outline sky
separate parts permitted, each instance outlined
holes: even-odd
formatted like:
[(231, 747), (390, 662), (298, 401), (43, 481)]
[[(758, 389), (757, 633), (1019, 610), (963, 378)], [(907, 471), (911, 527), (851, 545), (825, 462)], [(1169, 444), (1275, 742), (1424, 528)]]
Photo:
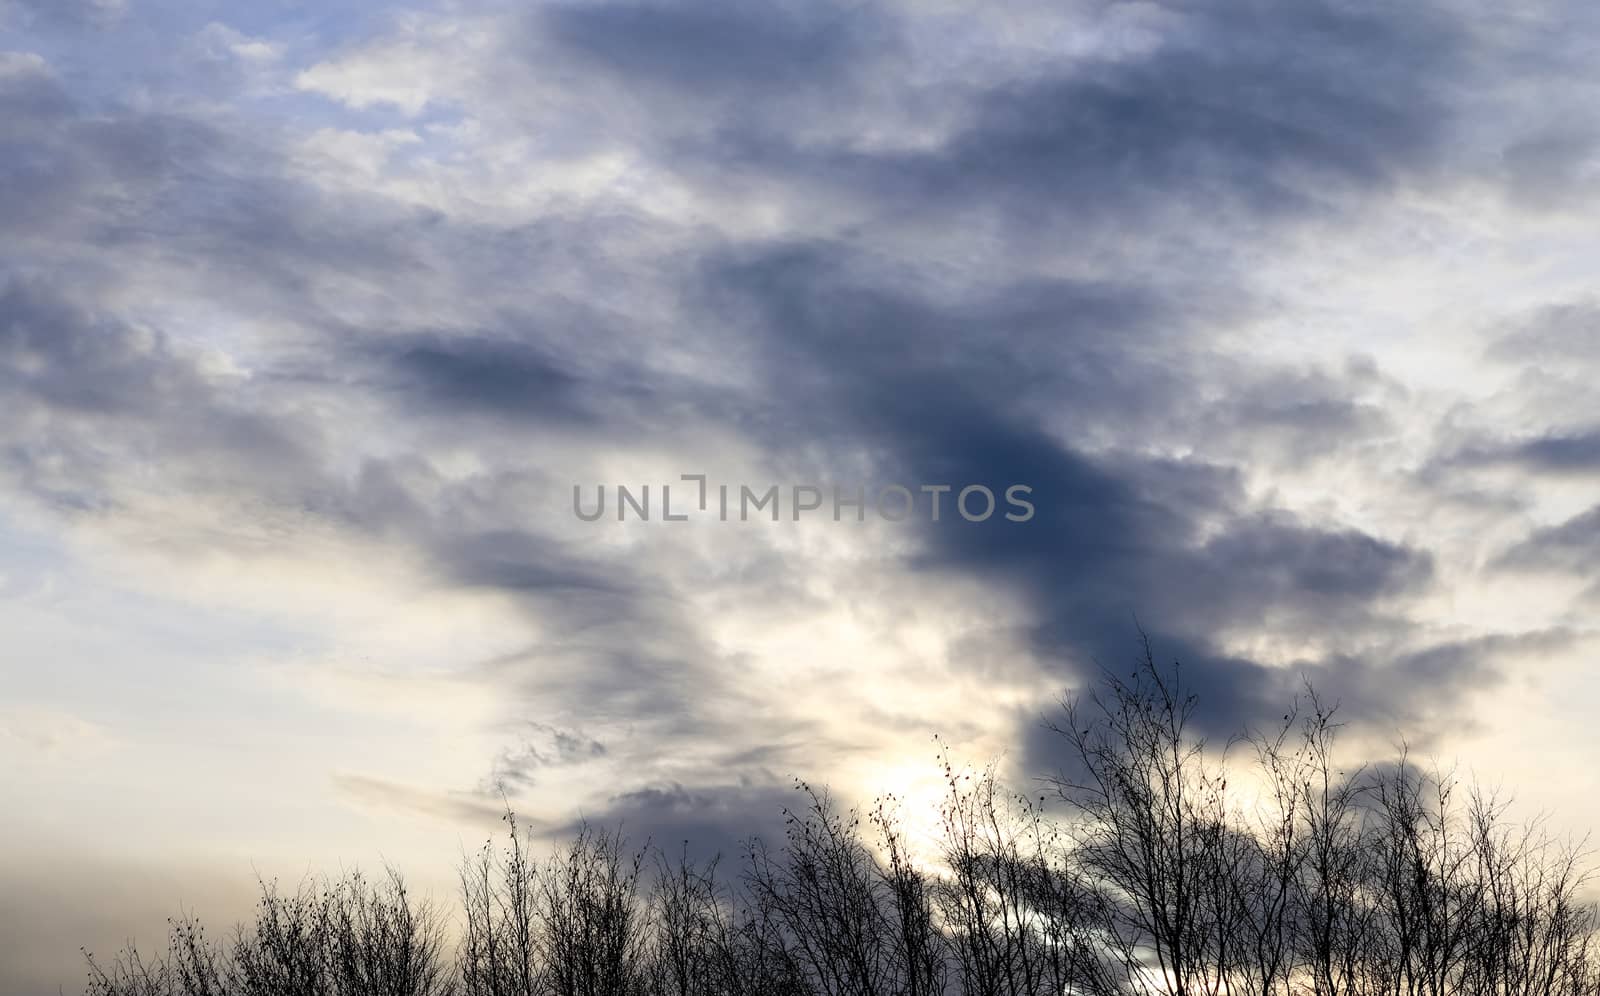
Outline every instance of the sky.
[[(1060, 763), (1041, 721), (1067, 692), (1137, 659), (1141, 627), (1196, 691), (1213, 737), (1276, 720), (1307, 680), (1342, 708), (1348, 742), (1375, 758), (1403, 739), (1578, 831), (1600, 824), (1595, 611), (1600, 605), (1600, 300), (1592, 283), (1600, 230), (1600, 9), (1588, 3), (1289, 0), (722, 3), (717, 0), (379, 5), (351, 1), (0, 0), (0, 993), (43, 993), (80, 982), (80, 948), (156, 939), (179, 908), (222, 921), (247, 908), (255, 880), (393, 861), (443, 899), (459, 856), (495, 832), (505, 803), (552, 840), (585, 818), (709, 853), (772, 826), (801, 776), (854, 801), (891, 791), (924, 808), (938, 788), (935, 735), (959, 759), (997, 759), (1019, 783)], [(780, 490), (780, 517), (717, 515), (717, 487)], [(651, 491), (651, 519), (616, 521), (616, 486)], [(953, 503), (969, 485), (992, 489), (996, 513), (970, 522)], [(883, 515), (875, 501), (892, 484), (913, 493), (911, 515)], [(793, 518), (795, 487), (816, 487), (823, 505)], [(1023, 486), (1033, 514), (1007, 519), (1009, 487)]]

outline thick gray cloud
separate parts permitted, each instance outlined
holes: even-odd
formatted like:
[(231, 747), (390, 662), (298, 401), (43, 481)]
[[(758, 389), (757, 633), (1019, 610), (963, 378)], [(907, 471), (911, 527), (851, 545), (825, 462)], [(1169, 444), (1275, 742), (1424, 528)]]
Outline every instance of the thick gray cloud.
[[(671, 232), (672, 261), (644, 251), (641, 266), (690, 278), (668, 336), (709, 354), (737, 341), (745, 381), (729, 385), (687, 375), (630, 320), (551, 298), (472, 317), (459, 333), (399, 333), (370, 319), (352, 321), (333, 281), (397, 288), (414, 276), (450, 300), (495, 288), (513, 252), (533, 274), (555, 265), (556, 243), (351, 192), (335, 195), (288, 177), (277, 151), (242, 168), (256, 144), (177, 117), (82, 112), (52, 82), (27, 76), (11, 97), (54, 166), (28, 174), (38, 189), (23, 204), (77, 201), (68, 192), (118, 190), (119, 203), (92, 210), (86, 232), (110, 245), (148, 232), (164, 253), (195, 260), (306, 327), (290, 352), (264, 355), (263, 379), (320, 393), (355, 386), (383, 410), (431, 419), (430, 450), (469, 446), (477, 417), (492, 416), (540, 441), (565, 432), (595, 439), (669, 411), (696, 429), (726, 429), (770, 453), (808, 452), (827, 470), (866, 452), (884, 479), (1033, 486), (1041, 513), (1026, 531), (948, 521), (925, 531), (905, 568), (995, 578), (1025, 594), (1038, 658), (1080, 662), (1119, 653), (1132, 611), (1152, 617), (1156, 634), (1202, 658), (1221, 716), (1248, 715), (1261, 667), (1215, 649), (1205, 633), (1262, 616), (1322, 633), (1397, 624), (1392, 604), (1430, 581), (1428, 553), (1349, 528), (1324, 528), (1252, 503), (1224, 464), (1140, 454), (1130, 427), (1158, 433), (1199, 405), (1230, 435), (1281, 435), (1296, 455), (1386, 423), (1342, 381), (1252, 373), (1235, 401), (1207, 406), (1200, 390), (1209, 336), (1218, 323), (1256, 313), (1248, 280), (1225, 270), (1198, 282), (1194, 260), (1123, 275), (1051, 276), (1006, 273), (940, 286), (937, 266), (860, 227), (825, 240), (713, 239)], [(1252, 215), (1270, 222), (1354, 195), (1377, 197), (1407, 173), (1440, 161), (1474, 36), (1431, 8), (1309, 3), (1238, 8), (1217, 4), (1157, 10), (1153, 40), (1137, 51), (1061, 60), (991, 60), (975, 78), (926, 79), (896, 95), (891, 73), (917, 57), (912, 13), (855, 7), (790, 9), (763, 18), (708, 4), (551, 6), (524, 24), (531, 50), (564, 52), (574, 85), (623, 80), (666, 113), (623, 140), (689, 177), (744, 171), (783, 200), (818, 197), (871, 206), (890, 234), (906, 222), (903, 212), (972, 211), (1069, 230), (1082, 222), (1171, 226), (1167, 213), (1189, 203), (1226, 226)], [(587, 677), (549, 679), (579, 701), (615, 685), (636, 688), (640, 708), (694, 715), (691, 697), (652, 675), (669, 666), (715, 676), (692, 625), (670, 621), (672, 594), (645, 596), (649, 568), (541, 534), (502, 505), (428, 479), (428, 449), (415, 475), (369, 459), (353, 484), (318, 466), (333, 453), (272, 452), (274, 424), (240, 415), (218, 445), (303, 469), (289, 477), (303, 507), (418, 548), (451, 583), (508, 592), (548, 618), (613, 634), (589, 644)], [(161, 354), (84, 350), (71, 334), (36, 343), (37, 292), (8, 291), (12, 337), (44, 358), (10, 386), (57, 406), (172, 405), (226, 412), (210, 387)], [(805, 127), (853, 92), (892, 116), (931, 99), (950, 106), (943, 132), (914, 150), (865, 148), (845, 136), (815, 138)], [(339, 371), (307, 376), (324, 332), (342, 339)], [(580, 245), (602, 224), (598, 211), (569, 216), (560, 237)], [(641, 341), (633, 357), (592, 345), (595, 332)], [(62, 238), (55, 214), (33, 219), (39, 237)], [(631, 647), (647, 631), (662, 634), (663, 653)], [(708, 121), (685, 121), (684, 104), (712, 108)], [(594, 272), (578, 292), (610, 294)], [(1078, 436), (1121, 444), (1091, 453)]]
[[(1182, 310), (1155, 286), (1121, 288), (1069, 283), (993, 292), (951, 312), (893, 284), (862, 285), (859, 272), (818, 251), (782, 249), (715, 271), (713, 301), (749, 303), (735, 312), (770, 337), (771, 373), (767, 403), (780, 411), (764, 422), (781, 427), (773, 446), (866, 447), (877, 454), (882, 479), (953, 485), (985, 484), (998, 494), (1015, 482), (1033, 487), (1037, 516), (1023, 527), (997, 519), (977, 526), (948, 512), (911, 563), (919, 570), (971, 573), (1014, 588), (1034, 608), (1035, 653), (1073, 679), (1069, 662), (1122, 659), (1132, 648), (1132, 614), (1148, 617), (1158, 644), (1180, 646), (1204, 680), (1198, 684), (1220, 728), (1278, 707), (1263, 686), (1261, 665), (1219, 654), (1206, 635), (1253, 619), (1313, 633), (1395, 625), (1375, 603), (1421, 590), (1432, 577), (1429, 555), (1352, 530), (1324, 530), (1281, 516), (1252, 514), (1236, 479), (1226, 469), (1201, 462), (1093, 457), (1074, 447), (1073, 430), (1124, 417), (1137, 419), (1193, 400), (1183, 395), (1153, 396), (1137, 361), (1119, 365), (1117, 346), (1134, 353), (1153, 340), (1181, 352)], [(1338, 438), (1354, 405), (1323, 402), (1340, 416), (1305, 427)], [(1064, 428), (1051, 434), (1030, 417), (1050, 402)], [(1436, 694), (1431, 681), (1395, 687), (1395, 698)], [(1202, 523), (1222, 530), (1202, 541)], [(1259, 420), (1270, 427), (1280, 420), (1270, 411)], [(1036, 363), (1040, 353), (1062, 362)]]
[(1600, 471), (1600, 432), (1590, 431), (1564, 432), (1554, 431), (1530, 438), (1513, 441), (1472, 445), (1449, 457), (1448, 462), (1453, 465), (1474, 466), (1510, 465), (1530, 471), (1558, 474), (1590, 474)]
[(314, 460), (302, 443), (270, 415), (227, 398), (225, 382), (211, 378), (171, 346), (159, 331), (132, 327), (114, 315), (97, 314), (73, 302), (70, 290), (43, 278), (15, 277), (0, 286), (0, 395), (6, 396), (10, 419), (0, 436), (5, 460), (15, 486), (68, 510), (115, 508), (121, 492), (117, 478), (128, 471), (128, 460), (163, 461), (172, 480), (211, 493), (282, 492), (273, 479), (305, 480), (315, 474)]
[[(1433, 6), (1318, 2), (1158, 5), (1148, 11), (1160, 37), (1144, 51), (1033, 62), (1022, 52), (973, 77), (957, 71), (931, 82), (918, 71), (912, 24), (870, 6), (821, 6), (758, 18), (723, 5), (694, 3), (558, 6), (535, 20), (530, 59), (567, 56), (636, 88), (658, 88), (665, 116), (637, 127), (675, 169), (732, 180), (746, 177), (870, 205), (878, 215), (991, 213), (1030, 229), (1047, 217), (1053, 225), (1122, 225), (1196, 201), (1215, 211), (1275, 214), (1326, 208), (1343, 196), (1385, 187), (1436, 162), (1458, 107), (1459, 76), (1469, 65), (1475, 40), (1458, 19)], [(817, 124), (855, 103), (879, 111), (878, 125), (913, 131), (919, 120), (943, 131), (913, 150), (865, 146), (859, 131), (832, 132)], [(1114, 8), (1090, 8), (1084, 17), (1114, 23)], [(695, 101), (693, 116), (681, 111), (685, 93)]]
[(1600, 558), (1600, 505), (1558, 524), (1537, 530), (1504, 552), (1497, 560), (1499, 566), (1511, 568), (1542, 568), (1567, 571), (1584, 575), (1593, 575), (1595, 565)]
[(1588, 299), (1550, 304), (1507, 323), (1510, 327), (1491, 343), (1487, 354), (1492, 358), (1506, 363), (1535, 364), (1590, 363), (1600, 352), (1600, 305)]
[(632, 79), (681, 90), (698, 97), (722, 96), (732, 87), (770, 97), (812, 88), (826, 91), (841, 84), (841, 79), (883, 55), (881, 46), (894, 40), (893, 21), (866, 7), (827, 4), (780, 4), (758, 10), (704, 3), (623, 3), (591, 5), (553, 4), (535, 13), (532, 30), (601, 68)]
[[(754, 839), (772, 843), (781, 839), (783, 810), (797, 805), (796, 793), (779, 785), (756, 782), (736, 785), (709, 785), (691, 789), (676, 783), (632, 790), (610, 799), (604, 809), (585, 815), (590, 825), (621, 829), (637, 847), (648, 844), (673, 857), (684, 855), (699, 863), (718, 857), (729, 863), (739, 860)], [(566, 837), (580, 824), (576, 823), (560, 828), (559, 837)], [(724, 872), (736, 873), (731, 867)]]

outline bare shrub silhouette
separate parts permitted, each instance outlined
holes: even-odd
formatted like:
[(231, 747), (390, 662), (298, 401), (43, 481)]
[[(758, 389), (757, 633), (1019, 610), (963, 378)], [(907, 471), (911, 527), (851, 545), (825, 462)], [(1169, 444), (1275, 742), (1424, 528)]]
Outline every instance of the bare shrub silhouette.
[(91, 977), (86, 991), (93, 996), (409, 996), (450, 996), (456, 989), (454, 971), (445, 957), (445, 920), (430, 904), (412, 902), (400, 873), (390, 870), (381, 883), (371, 883), (358, 872), (334, 881), (303, 883), (295, 893), (284, 893), (273, 883), (263, 883), (254, 923), (238, 927), (229, 943), (209, 939), (199, 921), (189, 916), (172, 922), (165, 953), (147, 958), (131, 946), (104, 966), (86, 952)]
[(717, 879), (718, 859), (701, 866), (691, 860), (686, 850), (674, 863), (658, 852), (650, 912), (653, 929), (646, 965), (648, 976), (647, 991), (658, 996), (694, 996), (727, 990), (720, 980), (738, 978), (742, 975), (735, 961), (734, 926), (729, 911), (730, 900)]
[(1196, 701), (1178, 667), (1158, 667), (1147, 644), (1138, 669), (1066, 702), (1052, 727), (1069, 762), (1040, 795), (1009, 790), (994, 766), (967, 771), (940, 754), (945, 786), (937, 842), (911, 840), (897, 799), (884, 797), (865, 810), (844, 810), (804, 781), (780, 842), (748, 841), (739, 872), (628, 843), (622, 833), (586, 826), (548, 857), (508, 812), (506, 834), (461, 862), (453, 962), (441, 913), (411, 900), (397, 873), (375, 885), (356, 875), (285, 894), (265, 884), (254, 921), (218, 943), (191, 917), (172, 922), (166, 952), (147, 958), (131, 947), (106, 964), (89, 957), (91, 996), (1007, 996), (1592, 996), (1600, 991), (1597, 921), (1584, 845), (1554, 837), (1540, 820), (1515, 824), (1505, 800), (1472, 787), (1451, 771), (1423, 770), (1407, 756), (1346, 771), (1337, 766), (1337, 714), (1309, 688), (1273, 729), (1210, 745), (1196, 732)]

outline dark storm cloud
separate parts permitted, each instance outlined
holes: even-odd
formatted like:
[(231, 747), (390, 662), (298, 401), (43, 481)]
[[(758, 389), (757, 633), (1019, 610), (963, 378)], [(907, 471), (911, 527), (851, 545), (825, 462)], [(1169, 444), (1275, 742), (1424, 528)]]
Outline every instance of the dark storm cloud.
[(1592, 472), (1600, 470), (1600, 432), (1591, 432), (1548, 435), (1517, 444), (1511, 451), (1512, 458), (1533, 469), (1567, 472)]
[(1265, 456), (1286, 466), (1302, 466), (1392, 439), (1399, 429), (1387, 403), (1406, 400), (1406, 391), (1377, 370), (1370, 360), (1352, 356), (1340, 369), (1292, 370), (1265, 366), (1228, 375), (1226, 393), (1212, 400), (1198, 417), (1208, 437), (1224, 442), (1230, 453)]
[(1361, 602), (1383, 595), (1412, 589), (1431, 578), (1431, 564), (1427, 555), (1353, 530), (1335, 531), (1311, 528), (1291, 520), (1260, 519), (1242, 521), (1198, 549), (1200, 559), (1219, 581), (1231, 577), (1243, 588), (1236, 597), (1242, 602), (1270, 608), (1280, 593), (1292, 592), (1309, 600), (1313, 609), (1335, 608), (1343, 601)]
[[(898, 45), (857, 45), (859, 36), (897, 36), (873, 6), (820, 7), (818, 13), (757, 19), (734, 6), (697, 3), (561, 6), (545, 17), (541, 41), (585, 64), (596, 60), (637, 87), (689, 88), (699, 97), (735, 99), (700, 106), (700, 118), (669, 114), (645, 126), (658, 131), (659, 155), (682, 170), (749, 179), (872, 205), (877, 214), (995, 210), (1034, 227), (1044, 218), (1080, 224), (1142, 216), (1157, 208), (1193, 201), (1213, 210), (1272, 214), (1321, 206), (1334, 197), (1386, 187), (1412, 171), (1432, 166), (1455, 111), (1451, 76), (1465, 65), (1473, 43), (1466, 25), (1426, 4), (1211, 2), (1160, 7), (1160, 39), (1151, 50), (1114, 58), (1063, 58), (1044, 65), (1021, 60), (971, 76), (946, 75), (936, 86), (892, 85), (895, 76), (915, 80), (916, 54)], [(879, 122), (911, 132), (931, 120), (955, 120), (945, 135), (914, 150), (866, 148), (859, 133), (821, 138), (808, 126), (857, 107), (874, 107)], [(771, 102), (785, 113), (762, 113), (775, 85), (800, 74), (810, 85)], [(724, 42), (715, 53), (702, 51), (708, 38)], [(1109, 9), (1083, 12), (1092, 24)]]
[[(739, 859), (753, 838), (775, 845), (782, 841), (783, 810), (799, 805), (797, 792), (772, 782), (751, 782), (691, 787), (669, 782), (612, 796), (603, 809), (584, 815), (588, 825), (613, 830), (620, 828), (637, 847), (649, 843), (671, 857), (685, 855), (699, 863), (721, 856), (725, 870), (737, 874)], [(578, 826), (563, 827), (557, 838), (564, 839)]]
[[(1434, 642), (1409, 651), (1374, 648), (1361, 655), (1336, 655), (1319, 661), (1301, 661), (1289, 667), (1264, 667), (1242, 660), (1223, 660), (1221, 668), (1252, 675), (1248, 709), (1235, 709), (1219, 717), (1210, 715), (1217, 704), (1208, 693), (1220, 663), (1182, 641), (1161, 640), (1152, 646), (1157, 665), (1201, 698), (1195, 726), (1216, 744), (1238, 734), (1272, 730), (1290, 707), (1305, 704), (1309, 689), (1326, 708), (1335, 708), (1340, 723), (1358, 724), (1355, 731), (1375, 742), (1430, 751), (1439, 745), (1446, 731), (1477, 730), (1483, 722), (1460, 709), (1468, 696), (1504, 685), (1521, 657), (1558, 654), (1583, 644), (1589, 638), (1570, 629), (1552, 629)], [(1073, 773), (1074, 754), (1052, 726), (1060, 720), (1058, 707), (1023, 715), (1019, 732), (1032, 773)], [(1101, 663), (1107, 673), (1125, 678), (1132, 672), (1142, 650), (1130, 640), (1120, 654)]]
[(70, 302), (68, 291), (40, 279), (12, 279), (0, 286), (0, 391), (30, 397), (45, 405), (100, 415), (146, 415), (178, 401), (192, 400), (205, 389), (191, 369), (176, 359), (158, 334), (142, 334), (114, 318), (94, 314)]
[[(1033, 495), (1039, 518), (1008, 540), (995, 528), (984, 545), (977, 527), (968, 539), (954, 522), (944, 532), (960, 541), (943, 545), (944, 566), (982, 570), (997, 581), (1007, 578), (1034, 609), (1036, 654), (1066, 685), (1093, 676), (1097, 665), (1117, 668), (1136, 651), (1134, 618), (1143, 621), (1164, 657), (1183, 661), (1191, 687), (1205, 700), (1204, 725), (1215, 734), (1258, 722), (1278, 707), (1285, 675), (1258, 662), (1221, 651), (1214, 636), (1240, 626), (1329, 638), (1344, 630), (1371, 634), (1400, 629), (1401, 619), (1387, 615), (1381, 600), (1417, 593), (1432, 576), (1427, 554), (1353, 531), (1333, 532), (1286, 519), (1243, 518), (1230, 523), (1219, 536), (1198, 545), (1192, 541), (1200, 517), (1228, 518), (1228, 508), (1158, 505), (1127, 515), (1144, 501), (1137, 476), (1121, 481), (1123, 496), (1090, 513), (1080, 506), (1054, 506), (1055, 479), (1045, 476)], [(1437, 696), (1439, 686), (1390, 675), (1388, 693), (1395, 702)]]
[[(1088, 455), (1073, 444), (1074, 427), (1181, 410), (1193, 398), (1151, 396), (1136, 380), (1107, 386), (1092, 365), (1075, 371), (1070, 360), (1037, 369), (1035, 348), (1069, 358), (1079, 342), (1114, 368), (1118, 346), (1131, 354), (1150, 341), (1171, 342), (1181, 331), (1178, 308), (1163, 299), (1157, 285), (1123, 289), (1062, 283), (1051, 287), (1046, 310), (1011, 306), (1003, 289), (962, 309), (941, 310), (922, 298), (915, 284), (863, 283), (862, 272), (810, 252), (781, 247), (712, 271), (713, 300), (745, 304), (732, 310), (743, 320), (759, 319), (770, 350), (769, 403), (783, 411), (768, 422), (784, 428), (772, 445), (860, 446), (876, 456), (883, 479), (954, 485), (984, 484), (998, 495), (1013, 482), (1031, 485), (1037, 515), (1028, 523), (962, 521), (948, 497), (942, 520), (925, 528), (925, 548), (907, 564), (917, 570), (977, 575), (1012, 591), (1032, 610), (1034, 653), (1069, 678), (1095, 659), (1120, 660), (1131, 643), (1134, 613), (1151, 620), (1158, 643), (1181, 651), (1208, 702), (1207, 719), (1228, 728), (1278, 706), (1263, 695), (1265, 667), (1218, 652), (1210, 634), (1235, 626), (1269, 623), (1330, 635), (1346, 628), (1393, 625), (1381, 603), (1417, 592), (1433, 578), (1429, 554), (1354, 531), (1317, 528), (1283, 515), (1251, 514), (1236, 475), (1204, 462)], [(1046, 431), (1034, 415), (1056, 401), (1067, 418), (1056, 432)], [(1394, 689), (1398, 697), (1433, 693), (1420, 684)], [(1018, 299), (1036, 300), (1041, 290), (1030, 286)], [(1334, 438), (1342, 427), (1336, 418), (1324, 430)], [(1133, 362), (1120, 371), (1126, 379), (1140, 368)], [(849, 364), (834, 361), (848, 346)]]
[(744, 94), (830, 86), (891, 37), (882, 14), (865, 5), (835, 5), (830, 3), (778, 4), (757, 8), (701, 2), (618, 3), (561, 3), (544, 6), (535, 17), (535, 30), (592, 64), (633, 79), (692, 92), (699, 96), (730, 94), (729, 87)]
[[(1309, 683), (1325, 703), (1338, 703), (1347, 722), (1359, 722), (1372, 734), (1430, 749), (1448, 733), (1482, 728), (1484, 719), (1462, 708), (1469, 696), (1501, 687), (1524, 666), (1528, 657), (1547, 657), (1578, 647), (1588, 639), (1583, 633), (1562, 627), (1427, 643), (1411, 649), (1373, 650), (1359, 656), (1341, 655), (1281, 671), (1277, 685), (1280, 704), (1289, 702), (1300, 691), (1299, 682)], [(1405, 694), (1413, 690), (1427, 690), (1427, 695)]]
[(536, 348), (520, 342), (459, 338), (417, 342), (400, 347), (392, 360), (404, 379), (398, 388), (418, 393), (432, 402), (460, 411), (476, 409), (576, 420), (595, 417), (598, 413), (586, 410), (577, 398), (579, 379)]
[[(369, 336), (345, 353), (367, 388), (382, 393), (413, 414), (449, 420), (486, 416), (520, 427), (596, 433), (629, 431), (650, 432), (652, 425), (673, 416), (720, 417), (728, 414), (726, 404), (691, 374), (650, 368), (648, 346), (627, 357), (599, 356), (543, 330), (562, 309), (556, 304), (546, 314), (507, 318), (501, 331), (440, 334), (381, 333)], [(614, 320), (610, 323), (620, 339), (639, 334), (637, 328), (617, 328)]]
[[(1043, 396), (1077, 414), (1120, 409), (1137, 418), (1130, 394), (1154, 382), (1186, 391), (1167, 375), (1178, 356), (1152, 360), (1146, 347), (1159, 343), (1183, 350), (1178, 330), (1191, 316), (1208, 312), (1205, 301), (1179, 301), (1157, 284), (1143, 286), (1091, 280), (1032, 280), (973, 290), (955, 302), (936, 300), (941, 289), (932, 277), (886, 267), (881, 259), (842, 244), (758, 245), (706, 257), (701, 298), (707, 322), (731, 322), (762, 337), (756, 361), (767, 380), (761, 402), (796, 417), (772, 422), (773, 430), (849, 439), (863, 422), (911, 426), (925, 419), (944, 419), (951, 430), (965, 405), (999, 402), (998, 418), (1021, 416), (1019, 401)], [(925, 458), (937, 459), (937, 445)]]
[[(1428, 87), (1430, 76), (1455, 43), (1455, 30), (1423, 19), (1292, 4), (1255, 5), (1250, 12), (1213, 7), (1185, 29), (1183, 37), (1145, 58), (1088, 68), (1068, 76), (1000, 85), (976, 101), (970, 126), (933, 155), (899, 157), (880, 164), (887, 182), (897, 181), (931, 199), (1009, 194), (1043, 208), (1098, 212), (1108, 205), (1131, 206), (1146, 198), (1223, 196), (1236, 206), (1265, 212), (1307, 206), (1333, 193), (1390, 182), (1400, 169), (1423, 162), (1438, 140), (1442, 109)], [(1361, 59), (1367, 81), (1357, 84), (1339, 62), (1346, 53)], [(1231, 19), (1252, 16), (1252, 31), (1238, 32)]]
[(1600, 431), (1591, 430), (1574, 432), (1554, 432), (1516, 441), (1470, 445), (1441, 460), (1445, 465), (1455, 467), (1506, 466), (1539, 473), (1580, 475), (1600, 472)]

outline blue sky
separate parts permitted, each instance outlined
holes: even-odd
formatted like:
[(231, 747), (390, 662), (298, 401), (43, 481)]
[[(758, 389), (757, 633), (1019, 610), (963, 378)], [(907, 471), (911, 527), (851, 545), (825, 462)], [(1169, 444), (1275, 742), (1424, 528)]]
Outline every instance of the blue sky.
[[(502, 793), (552, 836), (587, 816), (712, 850), (771, 824), (795, 774), (855, 797), (933, 792), (932, 736), (1024, 779), (1055, 763), (1038, 721), (1064, 691), (1138, 653), (1136, 621), (1192, 675), (1215, 734), (1273, 719), (1306, 678), (1345, 707), (1353, 750), (1378, 757), (1400, 737), (1508, 786), (1573, 829), (1593, 823), (1595, 556), (1600, 550), (1600, 306), (1593, 289), (1600, 146), (1597, 12), (1582, 3), (1149, 2), (885, 3), (153, 3), (142, 0), (10, 0), (0, 13), (0, 735), (0, 990), (45, 992), (77, 978), (77, 949), (152, 934), (179, 904), (231, 915), (254, 877), (392, 860), (444, 893), (456, 855), (493, 828)], [(1032, 520), (579, 522), (571, 487), (676, 482), (686, 473), (729, 484), (1030, 485)]]

